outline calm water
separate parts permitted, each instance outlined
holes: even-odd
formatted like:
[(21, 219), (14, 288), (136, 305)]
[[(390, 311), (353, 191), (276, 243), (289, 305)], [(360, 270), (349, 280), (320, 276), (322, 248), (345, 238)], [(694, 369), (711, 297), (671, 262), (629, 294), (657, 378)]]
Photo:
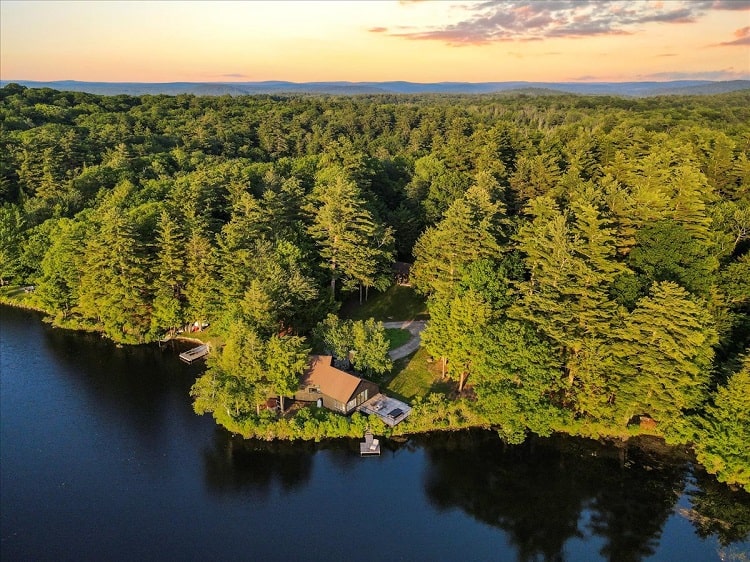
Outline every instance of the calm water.
[(149, 560), (153, 559), (352, 560), (697, 560), (750, 559), (750, 501), (747, 493), (734, 493), (699, 471), (694, 473), (687, 455), (649, 443), (622, 449), (576, 439), (538, 439), (518, 447), (506, 447), (491, 434), (482, 432), (420, 438), (389, 446), (380, 458), (359, 459), (357, 442), (340, 441), (328, 444), (266, 444), (239, 440), (216, 428), (211, 418), (193, 415), (187, 391), (201, 367), (181, 365), (174, 352), (148, 348), (118, 348), (98, 337), (51, 329), (31, 313), (0, 307), (0, 385), (1, 560)]

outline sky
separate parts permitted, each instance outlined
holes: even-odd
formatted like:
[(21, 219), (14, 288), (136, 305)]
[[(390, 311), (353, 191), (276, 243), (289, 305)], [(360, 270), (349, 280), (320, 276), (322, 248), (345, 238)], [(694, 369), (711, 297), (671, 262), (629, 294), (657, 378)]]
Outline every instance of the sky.
[(251, 2), (65, 1), (1, 0), (0, 5), (0, 80), (148, 82), (346, 81), (479, 82), (504, 81), (660, 81), (686, 79), (729, 80), (750, 78), (750, 0), (537, 0), (501, 1), (493, 0), (257, 1)]

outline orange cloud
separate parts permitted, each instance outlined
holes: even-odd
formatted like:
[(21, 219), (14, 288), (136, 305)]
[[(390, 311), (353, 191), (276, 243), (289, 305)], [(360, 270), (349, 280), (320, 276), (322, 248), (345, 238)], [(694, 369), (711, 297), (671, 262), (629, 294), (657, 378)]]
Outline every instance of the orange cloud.
[(718, 44), (721, 46), (741, 46), (750, 45), (750, 26), (738, 29), (734, 32), (734, 36), (738, 38), (732, 41), (722, 42)]
[(612, 0), (608, 2), (593, 0), (515, 0), (509, 1), (485, 0), (464, 5), (465, 16), (455, 23), (391, 34), (399, 37), (416, 40), (441, 40), (451, 45), (478, 45), (509, 41), (531, 41), (552, 38), (581, 38), (586, 37), (628, 35), (640, 31), (640, 26), (651, 23), (668, 24), (693, 23), (714, 10), (741, 10), (750, 9), (750, 0), (734, 0), (730, 2), (718, 0), (675, 0), (668, 2), (633, 2), (629, 0)]

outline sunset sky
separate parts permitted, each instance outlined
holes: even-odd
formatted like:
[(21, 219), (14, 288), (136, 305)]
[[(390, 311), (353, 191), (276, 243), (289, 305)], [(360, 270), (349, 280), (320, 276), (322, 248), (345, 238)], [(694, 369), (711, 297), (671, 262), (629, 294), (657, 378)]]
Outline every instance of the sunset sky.
[(403, 80), (419, 82), (456, 81), (625, 81), (691, 79), (750, 79), (750, 0), (664, 1), (453, 1), (449, 0), (254, 2), (46, 2), (1, 0), (0, 5), (0, 75), (1, 79), (164, 82), (249, 81), (275, 80), (304, 81), (370, 81)]

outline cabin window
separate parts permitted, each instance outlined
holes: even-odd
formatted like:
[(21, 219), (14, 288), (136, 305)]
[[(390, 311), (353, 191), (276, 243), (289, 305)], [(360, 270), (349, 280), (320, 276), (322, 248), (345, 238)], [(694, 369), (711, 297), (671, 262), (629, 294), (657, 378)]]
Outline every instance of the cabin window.
[(368, 398), (368, 389), (365, 389), (364, 391), (357, 395), (356, 400), (356, 406), (358, 406), (365, 402)]

